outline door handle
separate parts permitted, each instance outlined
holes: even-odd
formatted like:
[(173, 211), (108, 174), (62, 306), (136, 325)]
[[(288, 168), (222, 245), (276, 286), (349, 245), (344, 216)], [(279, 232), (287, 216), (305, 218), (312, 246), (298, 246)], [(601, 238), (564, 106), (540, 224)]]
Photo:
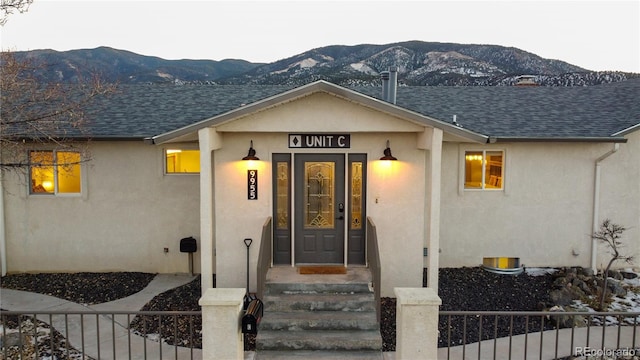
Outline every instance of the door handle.
[(340, 220), (344, 220), (344, 216), (340, 215), (342, 216), (340, 216), (335, 219)]

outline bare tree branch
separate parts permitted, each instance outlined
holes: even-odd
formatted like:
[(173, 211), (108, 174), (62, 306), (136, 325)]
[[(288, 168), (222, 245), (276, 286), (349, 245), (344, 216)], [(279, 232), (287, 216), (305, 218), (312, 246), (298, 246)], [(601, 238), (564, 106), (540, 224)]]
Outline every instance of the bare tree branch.
[(598, 231), (593, 234), (592, 238), (606, 245), (611, 256), (604, 272), (603, 273), (604, 282), (599, 304), (600, 310), (604, 310), (604, 305), (608, 284), (608, 274), (613, 264), (617, 261), (624, 261), (630, 264), (633, 263), (634, 258), (635, 257), (621, 254), (621, 250), (624, 246), (621, 240), (623, 234), (627, 229), (619, 224), (612, 223), (610, 219), (605, 219), (602, 223)]
[(116, 88), (116, 84), (108, 84), (95, 77), (86, 80), (79, 76), (78, 82), (71, 84), (47, 83), (37, 80), (36, 72), (46, 69), (47, 65), (36, 63), (29, 58), (17, 59), (14, 53), (6, 51), (0, 54), (0, 136), (1, 151), (0, 156), (0, 170), (7, 169), (13, 170), (28, 167), (29, 163), (27, 148), (33, 148), (33, 144), (47, 144), (48, 148), (62, 149), (74, 147), (87, 156), (87, 149), (80, 149), (79, 141), (88, 139), (92, 136), (87, 131), (88, 114), (86, 110), (95, 98), (113, 93)]
[(5, 25), (8, 20), (9, 15), (13, 14), (16, 11), (20, 13), (26, 12), (33, 1), (34, 0), (0, 0), (0, 26)]

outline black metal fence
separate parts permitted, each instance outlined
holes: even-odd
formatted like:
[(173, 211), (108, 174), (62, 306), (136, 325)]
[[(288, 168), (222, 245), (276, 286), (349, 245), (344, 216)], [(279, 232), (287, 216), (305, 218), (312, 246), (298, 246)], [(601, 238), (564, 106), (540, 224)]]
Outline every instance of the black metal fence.
[[(0, 311), (0, 319), (2, 323), (0, 359), (185, 359), (198, 360), (202, 358), (202, 316), (200, 311), (78, 312), (51, 311), (28, 312)], [(640, 312), (508, 312), (440, 311), (438, 359), (640, 359)]]
[(439, 358), (448, 359), (627, 359), (640, 359), (640, 312), (508, 312), (441, 311), (439, 323)]
[(202, 359), (201, 340), (202, 317), (200, 311), (164, 311), (112, 312), (96, 311), (88, 312), (40, 311), (34, 312), (0, 311), (2, 341), (0, 359), (172, 359)]

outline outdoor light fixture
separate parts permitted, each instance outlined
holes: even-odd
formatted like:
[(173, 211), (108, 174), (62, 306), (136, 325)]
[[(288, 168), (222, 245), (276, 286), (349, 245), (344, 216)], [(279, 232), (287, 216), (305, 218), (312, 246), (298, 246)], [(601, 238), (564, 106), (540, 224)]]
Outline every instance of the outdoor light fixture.
[(393, 156), (392, 156), (390, 147), (389, 142), (389, 140), (387, 140), (386, 144), (386, 148), (383, 153), (384, 153), (384, 156), (379, 159), (381, 160), (396, 160), (398, 159)]
[(243, 157), (242, 160), (258, 160), (260, 159), (256, 156), (256, 152), (253, 148), (253, 142), (251, 139), (250, 146), (247, 156)]

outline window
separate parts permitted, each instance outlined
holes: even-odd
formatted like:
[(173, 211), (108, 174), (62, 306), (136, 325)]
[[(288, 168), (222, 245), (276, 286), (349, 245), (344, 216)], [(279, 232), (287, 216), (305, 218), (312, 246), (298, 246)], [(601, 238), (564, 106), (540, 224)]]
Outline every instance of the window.
[(363, 161), (351, 161), (350, 178), (350, 187), (351, 191), (350, 208), (351, 212), (350, 225), (352, 230), (357, 230), (362, 229), (363, 201), (362, 195), (363, 193)]
[(464, 185), (465, 189), (503, 189), (504, 159), (504, 151), (465, 151), (465, 176)]
[(32, 151), (30, 154), (30, 194), (77, 194), (81, 192), (81, 156), (79, 152), (63, 151)]
[(200, 157), (199, 150), (166, 149), (165, 154), (165, 168), (167, 174), (200, 174)]

